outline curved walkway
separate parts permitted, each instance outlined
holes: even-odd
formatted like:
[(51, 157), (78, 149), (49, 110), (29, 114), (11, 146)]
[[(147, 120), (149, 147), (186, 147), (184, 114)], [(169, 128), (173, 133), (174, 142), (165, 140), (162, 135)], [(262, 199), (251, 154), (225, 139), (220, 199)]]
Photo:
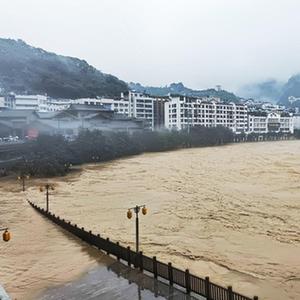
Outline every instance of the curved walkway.
[(205, 299), (200, 296), (187, 295), (185, 292), (158, 281), (144, 273), (130, 268), (123, 264), (107, 256), (108, 262), (107, 266), (100, 266), (91, 270), (85, 275), (79, 279), (71, 283), (49, 289), (37, 299), (42, 300), (94, 300), (98, 299), (105, 300), (148, 300), (157, 299), (188, 300)]

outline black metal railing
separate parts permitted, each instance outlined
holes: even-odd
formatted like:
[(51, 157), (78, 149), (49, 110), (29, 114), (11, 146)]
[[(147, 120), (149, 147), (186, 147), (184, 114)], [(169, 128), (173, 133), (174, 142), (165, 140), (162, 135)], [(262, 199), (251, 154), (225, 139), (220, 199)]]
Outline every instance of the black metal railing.
[(168, 281), (170, 285), (175, 284), (185, 289), (188, 294), (193, 292), (202, 296), (209, 300), (258, 300), (257, 296), (250, 298), (242, 295), (233, 291), (231, 287), (225, 288), (211, 282), (210, 281), (209, 277), (201, 278), (197, 276), (190, 274), (188, 269), (184, 271), (177, 268), (173, 267), (171, 263), (166, 264), (157, 260), (156, 257), (151, 258), (146, 256), (141, 252), (137, 253), (128, 247), (121, 246), (118, 242), (114, 243), (107, 238), (94, 234), (90, 231), (86, 231), (83, 227), (78, 227), (77, 225), (63, 219), (39, 207), (32, 202), (28, 201), (30, 205), (40, 213), (64, 229), (78, 237), (89, 244), (94, 246), (108, 254), (114, 255), (118, 259), (127, 262), (128, 266), (134, 266), (142, 271), (145, 270), (153, 274), (154, 278), (162, 278)]

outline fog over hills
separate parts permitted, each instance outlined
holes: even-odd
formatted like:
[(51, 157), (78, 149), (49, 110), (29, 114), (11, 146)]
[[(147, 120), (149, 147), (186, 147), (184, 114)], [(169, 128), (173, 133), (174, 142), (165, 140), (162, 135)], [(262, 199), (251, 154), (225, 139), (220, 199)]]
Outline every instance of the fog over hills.
[(246, 85), (242, 87), (237, 91), (239, 95), (245, 98), (252, 98), (264, 101), (269, 101), (274, 103), (278, 103), (290, 107), (300, 107), (300, 100), (294, 102), (292, 103), (287, 99), (291, 96), (298, 98), (300, 98), (300, 73), (295, 75), (291, 76), (287, 82), (281, 82), (274, 79), (269, 80), (262, 82)]
[(161, 87), (149, 86), (144, 86), (139, 83), (126, 83), (115, 76), (103, 73), (87, 63), (85, 60), (66, 56), (58, 55), (39, 48), (32, 47), (21, 40), (5, 39), (0, 38), (0, 88), (6, 92), (42, 94), (46, 94), (56, 98), (74, 98), (104, 96), (112, 97), (119, 96), (121, 92), (125, 92), (129, 88), (140, 92), (144, 92), (156, 96), (165, 96), (169, 94), (175, 94), (199, 97), (211, 96), (218, 97), (227, 102), (231, 101), (238, 102), (240, 97), (250, 98), (282, 104), (288, 106), (296, 106), (300, 107), (300, 100), (290, 103), (288, 99), (291, 96), (300, 97), (300, 74), (293, 75), (286, 83), (280, 82), (275, 79), (265, 81), (246, 85), (240, 88), (237, 92), (238, 96), (225, 90), (210, 89), (198, 90), (194, 90), (185, 86), (180, 82)]
[(195, 90), (185, 87), (182, 82), (176, 83), (171, 83), (170, 85), (162, 87), (144, 86), (139, 83), (130, 82), (129, 85), (130, 88), (140, 92), (144, 92), (152, 95), (159, 96), (165, 96), (169, 94), (174, 94), (190, 96), (199, 97), (220, 97), (223, 101), (228, 102), (232, 101), (237, 102), (241, 99), (234, 94), (230, 92), (223, 90), (210, 89), (200, 90)]
[(47, 94), (52, 97), (63, 98), (95, 97), (100, 95), (113, 96), (119, 96), (121, 92), (128, 90), (126, 83), (111, 75), (105, 74), (91, 66), (86, 61), (76, 58), (63, 56), (48, 52), (39, 48), (32, 47), (20, 40), (4, 39), (0, 39), (0, 87), (8, 92), (42, 94)]

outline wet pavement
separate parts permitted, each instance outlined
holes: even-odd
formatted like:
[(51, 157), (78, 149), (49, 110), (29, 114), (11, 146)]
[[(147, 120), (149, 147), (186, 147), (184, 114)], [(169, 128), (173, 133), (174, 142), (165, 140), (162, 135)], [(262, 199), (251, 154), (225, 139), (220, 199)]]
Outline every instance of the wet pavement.
[(109, 257), (109, 264), (106, 266), (99, 266), (91, 270), (81, 278), (71, 283), (48, 289), (44, 294), (40, 295), (39, 300), (92, 300), (96, 299), (107, 300), (148, 300), (155, 299), (190, 300), (204, 300), (203, 297), (196, 295), (188, 295), (183, 291), (157, 280), (150, 276), (137, 270), (132, 269), (121, 263)]

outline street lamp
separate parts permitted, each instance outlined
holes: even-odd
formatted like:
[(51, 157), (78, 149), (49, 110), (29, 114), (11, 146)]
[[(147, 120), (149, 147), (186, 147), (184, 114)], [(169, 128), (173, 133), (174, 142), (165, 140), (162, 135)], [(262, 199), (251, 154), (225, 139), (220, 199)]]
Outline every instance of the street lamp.
[(49, 190), (54, 190), (54, 185), (52, 184), (48, 184), (49, 183), (45, 184), (46, 185), (40, 187), (40, 192), (44, 192), (42, 191), (46, 190), (46, 212), (50, 211), (49, 210)]
[(65, 163), (64, 166), (65, 167), (65, 171), (71, 170), (69, 169), (73, 166), (72, 163)]
[(145, 215), (147, 214), (147, 209), (145, 205), (140, 205), (142, 206), (135, 205), (137, 206), (128, 209), (127, 214), (127, 218), (130, 219), (132, 218), (132, 209), (136, 215), (136, 253), (140, 252), (139, 251), (139, 216), (138, 218), (141, 207), (142, 209), (142, 214)]
[(11, 238), (11, 234), (8, 230), (8, 228), (0, 228), (0, 231), (4, 231), (3, 235), (2, 238), (3, 236), (3, 241), (8, 242)]
[(92, 156), (92, 160), (95, 161), (99, 161), (100, 160), (100, 156)]
[(29, 179), (31, 177), (29, 175), (25, 175), (23, 174), (19, 176), (18, 177), (17, 179), (22, 181), (22, 189), (24, 193), (25, 190), (25, 179)]

